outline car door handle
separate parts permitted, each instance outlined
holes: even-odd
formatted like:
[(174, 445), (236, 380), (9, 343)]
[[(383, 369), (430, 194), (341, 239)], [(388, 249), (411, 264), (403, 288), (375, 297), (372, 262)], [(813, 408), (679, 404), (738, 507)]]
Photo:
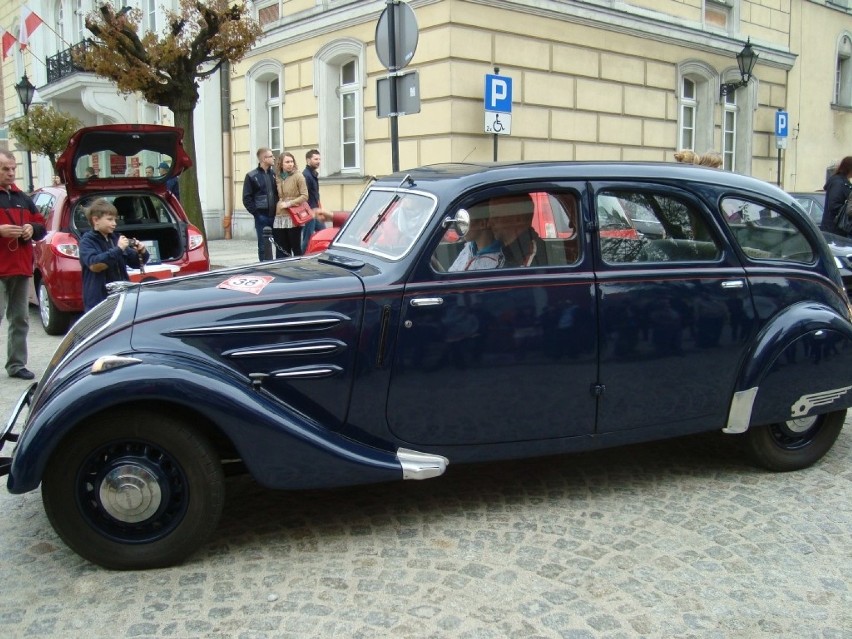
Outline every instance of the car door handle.
[(442, 305), (444, 300), (439, 297), (432, 297), (428, 298), (415, 298), (411, 299), (410, 304), (413, 307), (417, 307), (438, 306)]
[(727, 281), (722, 281), (721, 285), (723, 289), (740, 289), (744, 287), (744, 280), (729, 280)]

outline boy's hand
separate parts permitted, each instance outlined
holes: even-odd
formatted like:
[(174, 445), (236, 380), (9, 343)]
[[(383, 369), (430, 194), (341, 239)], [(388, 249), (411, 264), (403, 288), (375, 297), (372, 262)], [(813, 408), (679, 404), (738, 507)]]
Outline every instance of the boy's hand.
[(117, 242), (117, 246), (123, 251), (125, 249), (129, 246), (129, 242), (128, 238), (123, 235), (120, 235)]

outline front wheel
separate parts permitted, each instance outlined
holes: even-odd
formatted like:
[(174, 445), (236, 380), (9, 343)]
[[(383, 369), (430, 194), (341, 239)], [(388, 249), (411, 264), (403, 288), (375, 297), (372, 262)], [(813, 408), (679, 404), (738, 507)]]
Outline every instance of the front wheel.
[(49, 335), (62, 335), (67, 331), (70, 321), (70, 314), (59, 310), (51, 298), (46, 286), (42, 281), (38, 288), (38, 300), (41, 322), (45, 332)]
[(802, 469), (810, 466), (823, 457), (831, 448), (842, 430), (846, 414), (846, 409), (816, 416), (811, 416), (768, 425), (749, 428), (745, 435), (750, 451), (756, 462), (770, 470), (783, 472)]
[(57, 533), (70, 548), (89, 561), (110, 569), (141, 569), (169, 566), (178, 563), (203, 544), (216, 528), (224, 503), (224, 477), (219, 457), (206, 438), (176, 419), (152, 413), (137, 413), (115, 419), (102, 416), (72, 433), (49, 460), (43, 479), (42, 494), (46, 514)]

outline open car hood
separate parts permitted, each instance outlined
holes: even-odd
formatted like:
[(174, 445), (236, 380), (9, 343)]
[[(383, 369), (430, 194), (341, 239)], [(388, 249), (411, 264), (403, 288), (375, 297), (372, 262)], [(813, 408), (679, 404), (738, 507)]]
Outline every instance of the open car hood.
[[(192, 166), (192, 162), (182, 146), (183, 130), (175, 127), (141, 124), (116, 124), (81, 128), (73, 134), (66, 148), (57, 161), (57, 172), (72, 197), (103, 190), (127, 190), (140, 189), (149, 190), (165, 189), (166, 180), (179, 175), (184, 170)], [(153, 168), (153, 176), (146, 177), (146, 167)], [(158, 167), (166, 165), (167, 169), (162, 175)]]

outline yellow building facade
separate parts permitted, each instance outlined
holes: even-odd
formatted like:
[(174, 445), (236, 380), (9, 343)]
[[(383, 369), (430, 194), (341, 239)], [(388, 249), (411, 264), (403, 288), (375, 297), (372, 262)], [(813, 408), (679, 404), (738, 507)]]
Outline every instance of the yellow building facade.
[[(821, 188), (826, 166), (852, 152), (852, 101), (836, 103), (836, 81), (843, 62), (843, 39), (852, 29), (852, 12), (840, 4), (799, 0), (634, 0), (626, 2), (411, 0), (420, 32), (415, 53), (405, 70), (418, 71), (421, 111), (398, 118), (400, 168), (440, 162), (492, 161), (495, 137), (484, 130), (484, 77), (495, 72), (512, 79), (511, 135), (498, 136), (498, 160), (590, 160), (671, 161), (677, 148), (725, 153), (726, 168), (796, 190)], [(390, 120), (376, 116), (376, 81), (388, 75), (376, 52), (376, 26), (386, 1), (258, 1), (258, 17), (266, 31), (261, 43), (231, 72), (236, 193), (241, 193), (241, 177), (256, 164), (254, 152), (260, 145), (293, 152), (302, 164), (306, 150), (317, 147), (323, 154), (321, 193), (325, 208), (352, 209), (369, 176), (391, 172)], [(749, 83), (720, 96), (720, 84), (741, 82), (736, 56), (748, 40), (759, 56)], [(775, 120), (777, 110), (788, 110), (790, 131), (779, 178)], [(247, 219), (234, 227), (249, 230)]]

